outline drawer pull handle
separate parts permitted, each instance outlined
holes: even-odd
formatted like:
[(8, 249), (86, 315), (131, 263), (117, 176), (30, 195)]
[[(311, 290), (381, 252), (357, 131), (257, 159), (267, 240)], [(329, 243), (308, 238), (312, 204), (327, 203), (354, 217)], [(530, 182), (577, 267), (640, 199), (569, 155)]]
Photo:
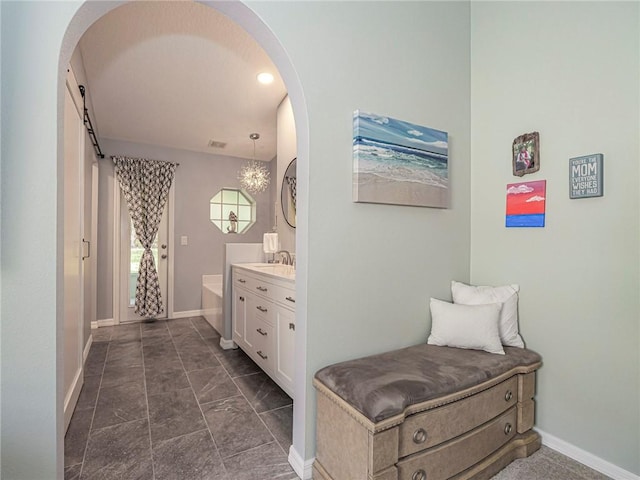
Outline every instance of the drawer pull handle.
[(257, 306), (256, 308), (260, 311), (264, 313), (265, 313), (269, 310), (268, 309), (261, 306)]
[(508, 422), (505, 426), (504, 431), (505, 435), (509, 435), (511, 433), (512, 429), (512, 425), (509, 423)]
[(267, 336), (268, 335), (267, 332), (264, 331), (260, 328), (256, 329), (256, 330), (259, 334), (263, 336)]
[(263, 354), (262, 351), (257, 351), (256, 353), (263, 359), (265, 360), (268, 359), (268, 356)]
[(238, 279), (238, 282), (241, 283), (246, 283), (246, 280), (242, 279)]
[(415, 471), (411, 478), (413, 480), (426, 480), (427, 476), (426, 477), (426, 472), (422, 469)]
[(509, 402), (513, 397), (513, 394), (511, 390), (508, 390), (505, 395), (505, 401)]
[(287, 299), (286, 300), (291, 302), (294, 303), (295, 303), (295, 299), (289, 296), (285, 298)]
[(265, 287), (259, 286), (257, 287), (256, 288), (256, 289), (262, 292), (266, 292), (269, 290)]
[(427, 432), (422, 428), (420, 428), (415, 431), (413, 435), (413, 439), (414, 443), (419, 444), (423, 443), (426, 441), (427, 437)]

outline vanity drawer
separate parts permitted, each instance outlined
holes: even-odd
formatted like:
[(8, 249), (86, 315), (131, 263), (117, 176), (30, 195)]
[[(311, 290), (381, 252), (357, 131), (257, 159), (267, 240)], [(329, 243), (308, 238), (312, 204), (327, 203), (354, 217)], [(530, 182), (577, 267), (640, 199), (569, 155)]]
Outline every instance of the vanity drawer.
[[(515, 405), (517, 401), (517, 394), (518, 390), (517, 375), (491, 388), (469, 397), (450, 404), (410, 416), (400, 425), (399, 440), (399, 457), (403, 457), (432, 447), (452, 439), (485, 423)], [(516, 424), (514, 420), (513, 425), (515, 431)]]
[(253, 279), (247, 275), (243, 273), (243, 271), (239, 269), (233, 269), (233, 285), (243, 288), (251, 290), (251, 287)]
[(456, 438), (444, 444), (406, 458), (397, 462), (398, 472), (398, 480), (446, 480), (468, 468), (494, 452), (516, 435), (516, 422), (517, 414), (515, 406), (493, 420), (460, 437)]
[(278, 285), (274, 285), (272, 293), (273, 294), (272, 298), (277, 302), (290, 309), (295, 310), (295, 288), (287, 288), (283, 286)]
[(275, 367), (275, 330), (273, 326), (265, 324), (258, 326), (252, 334), (254, 340), (253, 344), (256, 357), (255, 360), (258, 365), (264, 370), (270, 373), (274, 371)]

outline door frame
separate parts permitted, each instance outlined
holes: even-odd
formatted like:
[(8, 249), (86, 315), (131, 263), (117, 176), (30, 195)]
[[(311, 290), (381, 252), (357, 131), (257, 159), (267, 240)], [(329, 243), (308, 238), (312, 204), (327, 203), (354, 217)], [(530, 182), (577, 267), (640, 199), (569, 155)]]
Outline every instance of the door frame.
[[(126, 207), (121, 200), (121, 195), (119, 183), (115, 177), (115, 171), (112, 177), (113, 185), (113, 203), (114, 207), (113, 224), (113, 255), (112, 259), (113, 263), (113, 281), (112, 285), (113, 297), (113, 322), (108, 324), (118, 325), (131, 322), (121, 318), (121, 302), (126, 300), (121, 298), (121, 277), (122, 273), (121, 248), (121, 219), (122, 209)], [(174, 314), (174, 218), (175, 192), (174, 183), (173, 181), (167, 199), (166, 205), (167, 213), (167, 232), (168, 249), (167, 282), (166, 315), (167, 319), (171, 319)], [(99, 320), (99, 326), (103, 325)]]

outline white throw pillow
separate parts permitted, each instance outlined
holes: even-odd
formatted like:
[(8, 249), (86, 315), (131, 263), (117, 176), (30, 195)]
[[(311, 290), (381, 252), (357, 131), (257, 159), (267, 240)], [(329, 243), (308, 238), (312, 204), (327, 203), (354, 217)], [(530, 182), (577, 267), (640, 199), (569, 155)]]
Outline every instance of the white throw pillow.
[(451, 286), (452, 295), (454, 303), (468, 305), (477, 305), (494, 303), (498, 303), (502, 304), (502, 309), (500, 314), (499, 327), (500, 337), (503, 345), (515, 347), (524, 348), (524, 343), (518, 331), (518, 299), (519, 285), (515, 284), (495, 287), (491, 286), (474, 286), (454, 281), (452, 281)]
[(498, 323), (501, 308), (500, 304), (470, 305), (459, 305), (431, 298), (430, 303), (432, 322), (432, 329), (427, 341), (428, 344), (469, 349), (483, 350), (492, 353), (505, 355), (499, 336)]

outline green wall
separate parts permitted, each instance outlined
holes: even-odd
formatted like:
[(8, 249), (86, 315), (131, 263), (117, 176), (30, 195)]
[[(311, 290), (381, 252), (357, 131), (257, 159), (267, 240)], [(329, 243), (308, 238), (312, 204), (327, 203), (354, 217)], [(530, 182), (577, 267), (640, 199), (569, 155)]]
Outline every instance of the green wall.
[[(639, 222), (640, 84), (639, 2), (472, 2), (472, 220), (471, 281), (489, 284), (520, 283), (520, 328), (527, 346), (541, 353), (544, 364), (538, 375), (537, 428), (635, 474), (639, 474), (640, 434), (639, 283), (640, 248)], [(546, 228), (505, 228), (505, 192), (508, 182), (547, 180)], [(604, 153), (604, 197), (569, 200), (568, 159), (592, 153)], [(514, 137), (530, 131), (540, 131), (541, 171), (519, 179), (511, 174), (510, 149)]]

